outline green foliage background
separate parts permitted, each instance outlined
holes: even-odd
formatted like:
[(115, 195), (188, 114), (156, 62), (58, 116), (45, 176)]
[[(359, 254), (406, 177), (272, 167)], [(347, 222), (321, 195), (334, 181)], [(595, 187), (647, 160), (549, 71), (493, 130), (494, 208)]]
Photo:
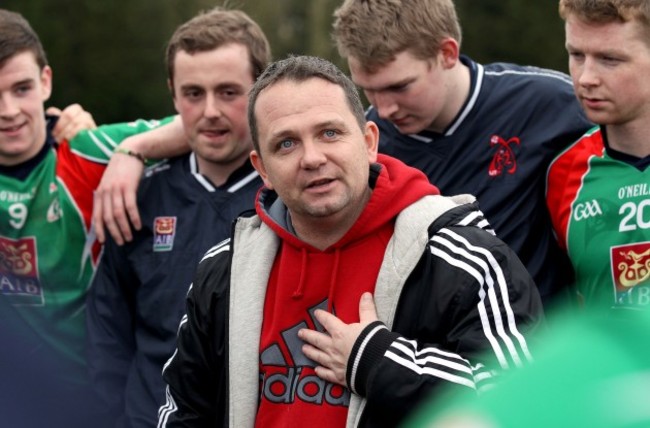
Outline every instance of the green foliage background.
[[(54, 91), (48, 105), (62, 106), (78, 102), (94, 115), (98, 123), (109, 123), (144, 118), (159, 118), (175, 112), (167, 89), (164, 56), (166, 43), (176, 27), (196, 14), (224, 2), (200, 0), (3, 0), (0, 7), (19, 12), (28, 19), (41, 38), (54, 72)], [(566, 57), (563, 46), (563, 25), (557, 16), (557, 1), (503, 0), (456, 0), (463, 31), (463, 52), (482, 62), (505, 61), (537, 65), (566, 71)], [(332, 13), (342, 0), (229, 0), (226, 7), (243, 9), (261, 25), (272, 45), (274, 58), (281, 58), (290, 53), (318, 55), (331, 60), (345, 69), (346, 65), (338, 56), (330, 37)]]

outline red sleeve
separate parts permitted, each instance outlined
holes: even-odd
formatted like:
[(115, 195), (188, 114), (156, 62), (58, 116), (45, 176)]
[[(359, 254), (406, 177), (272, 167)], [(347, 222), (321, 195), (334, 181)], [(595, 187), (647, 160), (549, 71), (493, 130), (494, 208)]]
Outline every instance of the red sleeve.
[(568, 227), (571, 214), (571, 208), (582, 186), (583, 180), (589, 170), (590, 159), (594, 156), (601, 156), (603, 152), (603, 145), (598, 143), (600, 139), (600, 131), (590, 135), (585, 136), (555, 159), (548, 169), (546, 201), (558, 242), (561, 248), (567, 250)]
[(75, 202), (81, 211), (86, 227), (90, 228), (93, 203), (93, 193), (100, 181), (103, 173), (106, 168), (106, 164), (94, 162), (83, 158), (73, 153), (67, 141), (65, 141), (59, 145), (57, 152), (57, 177), (63, 181)]

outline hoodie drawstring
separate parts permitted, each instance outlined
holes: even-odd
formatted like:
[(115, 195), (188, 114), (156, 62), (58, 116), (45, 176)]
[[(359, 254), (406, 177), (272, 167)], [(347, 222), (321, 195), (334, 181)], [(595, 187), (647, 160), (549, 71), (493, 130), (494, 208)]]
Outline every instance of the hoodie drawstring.
[(334, 263), (331, 275), (329, 290), (328, 299), (328, 309), (327, 307), (328, 312), (333, 313), (332, 306), (333, 308), (333, 303), (334, 293), (336, 288), (338, 276), (340, 256), (341, 251), (339, 247), (337, 247), (334, 252)]
[(306, 248), (302, 247), (301, 250), (301, 268), (299, 282), (297, 287), (292, 296), (293, 299), (299, 299), (303, 297), (304, 285), (305, 280), (306, 276), (307, 264), (307, 259), (308, 257)]

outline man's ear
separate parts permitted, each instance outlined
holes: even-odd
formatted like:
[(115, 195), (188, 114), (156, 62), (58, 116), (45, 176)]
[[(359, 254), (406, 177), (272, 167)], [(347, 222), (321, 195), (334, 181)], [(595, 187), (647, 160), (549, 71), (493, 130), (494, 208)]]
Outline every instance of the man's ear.
[(252, 150), (250, 154), (250, 161), (261, 177), (263, 181), (265, 186), (269, 189), (273, 190), (272, 183), (269, 181), (267, 172), (264, 166), (264, 162), (259, 154), (256, 150)]
[(173, 81), (172, 80), (168, 78), (167, 81), (167, 85), (173, 98), (175, 99), (175, 93), (173, 85)]
[(449, 69), (455, 66), (459, 59), (460, 52), (460, 48), (458, 42), (454, 38), (448, 37), (444, 38), (440, 44), (439, 54), (442, 67), (446, 69)]
[(47, 101), (50, 97), (52, 92), (52, 70), (50, 66), (46, 65), (41, 71), (40, 78), (41, 82), (42, 98), (43, 102)]
[(365, 127), (364, 134), (364, 138), (370, 163), (376, 162), (377, 158), (378, 150), (379, 134), (379, 130), (375, 122), (371, 121), (367, 121)]
[(172, 96), (172, 99), (176, 112), (180, 114), (180, 110), (178, 104), (178, 100), (176, 96), (175, 95), (174, 85), (172, 80), (168, 78), (167, 83), (168, 87)]

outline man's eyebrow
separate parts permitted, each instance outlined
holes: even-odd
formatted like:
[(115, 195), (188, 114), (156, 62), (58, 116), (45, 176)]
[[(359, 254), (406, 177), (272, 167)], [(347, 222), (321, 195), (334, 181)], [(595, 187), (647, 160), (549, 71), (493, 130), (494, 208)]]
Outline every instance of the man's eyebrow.
[(340, 128), (345, 126), (345, 122), (341, 120), (331, 119), (330, 120), (326, 120), (315, 124), (314, 127), (316, 129), (330, 128), (331, 127)]
[[(212, 87), (206, 89), (209, 90), (213, 90), (234, 89), (240, 89), (244, 87), (240, 83), (232, 82), (224, 82)], [(191, 83), (187, 83), (180, 86), (181, 89), (197, 89), (206, 90), (205, 86), (199, 84)]]
[(408, 77), (399, 81), (390, 83), (386, 85), (374, 87), (365, 87), (358, 84), (356, 86), (360, 89), (364, 91), (371, 91), (376, 92), (381, 91), (392, 90), (397, 88), (402, 87), (416, 80), (416, 77)]
[[(311, 127), (311, 129), (316, 130), (320, 130), (330, 128), (334, 128), (341, 129), (346, 128), (345, 121), (336, 119), (330, 119), (314, 123)], [(283, 139), (283, 138), (292, 137), (295, 135), (295, 131), (292, 129), (282, 129), (270, 135), (270, 140), (275, 141)]]
[(12, 84), (12, 87), (24, 85), (33, 83), (36, 80), (32, 78), (27, 78), (22, 80), (21, 80)]

